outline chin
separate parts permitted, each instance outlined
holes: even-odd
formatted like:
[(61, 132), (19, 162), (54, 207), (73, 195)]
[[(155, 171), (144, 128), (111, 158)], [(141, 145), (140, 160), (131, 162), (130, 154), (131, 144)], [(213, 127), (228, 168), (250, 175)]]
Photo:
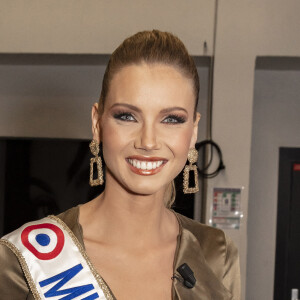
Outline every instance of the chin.
[(149, 195), (153, 195), (163, 190), (163, 191), (165, 190), (165, 186), (160, 186), (162, 185), (156, 186), (150, 185), (149, 183), (141, 184), (137, 184), (137, 183), (133, 185), (127, 185), (126, 189), (131, 193), (133, 194), (140, 195), (145, 195), (143, 196)]

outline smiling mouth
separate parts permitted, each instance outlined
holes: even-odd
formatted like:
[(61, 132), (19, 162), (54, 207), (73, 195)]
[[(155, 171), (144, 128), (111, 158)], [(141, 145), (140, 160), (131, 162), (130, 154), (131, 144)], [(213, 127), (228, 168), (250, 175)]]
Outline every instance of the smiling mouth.
[(158, 158), (140, 158), (138, 159), (134, 157), (128, 157), (130, 158), (126, 158), (131, 170), (135, 173), (139, 174), (140, 175), (153, 175), (159, 172), (164, 166), (167, 162), (167, 160), (166, 159)]

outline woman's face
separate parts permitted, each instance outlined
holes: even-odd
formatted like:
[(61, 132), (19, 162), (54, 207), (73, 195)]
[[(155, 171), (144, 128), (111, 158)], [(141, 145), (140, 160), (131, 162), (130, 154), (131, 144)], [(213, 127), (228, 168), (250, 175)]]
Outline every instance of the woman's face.
[(126, 66), (116, 73), (111, 82), (103, 113), (100, 119), (99, 126), (97, 128), (97, 104), (93, 109), (93, 123), (94, 139), (99, 140), (99, 135), (103, 145), (103, 155), (107, 167), (106, 184), (113, 182), (119, 184), (134, 193), (145, 195), (155, 194), (165, 188), (179, 173), (185, 165), (189, 148), (194, 147), (197, 137), (198, 122), (201, 117), (198, 113), (194, 122), (194, 95), (192, 81), (183, 75), (176, 68), (162, 64), (145, 64)]

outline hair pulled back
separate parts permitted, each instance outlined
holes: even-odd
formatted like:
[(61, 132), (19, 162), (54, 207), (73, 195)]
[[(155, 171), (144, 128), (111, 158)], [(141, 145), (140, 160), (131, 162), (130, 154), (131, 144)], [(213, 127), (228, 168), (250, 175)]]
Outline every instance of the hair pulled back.
[(193, 59), (188, 53), (187, 49), (179, 38), (168, 32), (164, 32), (157, 30), (153, 30), (151, 31), (141, 31), (127, 38), (123, 42), (112, 54), (109, 60), (104, 76), (102, 84), (102, 89), (99, 102), (100, 112), (102, 112), (104, 107), (106, 98), (109, 91), (110, 83), (114, 75), (121, 69), (126, 66), (134, 64), (147, 63), (151, 64), (160, 63), (175, 67), (180, 72), (188, 78), (192, 79), (195, 97), (194, 118), (195, 116), (198, 102), (199, 88), (199, 79), (197, 70)]
[[(105, 103), (109, 90), (111, 81), (116, 73), (126, 66), (131, 65), (145, 63), (152, 64), (159, 63), (174, 67), (185, 76), (192, 80), (195, 98), (194, 113), (194, 119), (196, 116), (196, 111), (198, 102), (199, 88), (199, 76), (193, 59), (188, 53), (187, 49), (179, 38), (168, 32), (164, 32), (157, 30), (153, 30), (151, 31), (141, 31), (125, 39), (119, 47), (112, 53), (105, 71), (99, 103), (99, 114), (103, 113)], [(164, 198), (166, 207), (171, 207), (175, 199), (176, 191), (174, 181), (172, 181), (166, 190)]]

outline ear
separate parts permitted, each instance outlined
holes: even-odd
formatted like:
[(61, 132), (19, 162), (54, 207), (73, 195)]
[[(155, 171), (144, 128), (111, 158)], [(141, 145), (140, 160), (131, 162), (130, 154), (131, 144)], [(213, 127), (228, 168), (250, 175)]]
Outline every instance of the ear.
[(100, 124), (98, 109), (98, 103), (94, 103), (93, 107), (92, 108), (91, 114), (92, 124), (92, 129), (93, 139), (100, 143)]
[(197, 111), (196, 116), (193, 127), (193, 132), (190, 145), (190, 148), (194, 148), (197, 141), (198, 131), (198, 124), (201, 117), (200, 113), (198, 112)]

